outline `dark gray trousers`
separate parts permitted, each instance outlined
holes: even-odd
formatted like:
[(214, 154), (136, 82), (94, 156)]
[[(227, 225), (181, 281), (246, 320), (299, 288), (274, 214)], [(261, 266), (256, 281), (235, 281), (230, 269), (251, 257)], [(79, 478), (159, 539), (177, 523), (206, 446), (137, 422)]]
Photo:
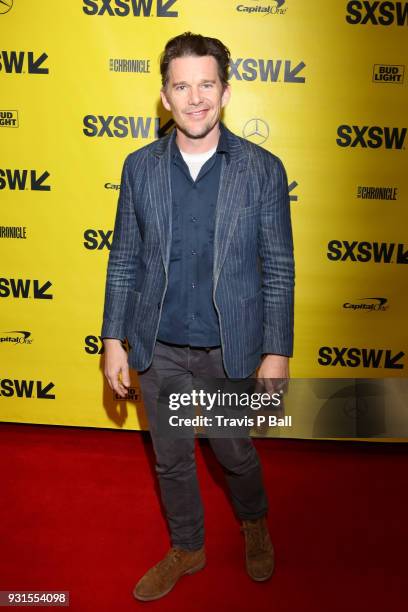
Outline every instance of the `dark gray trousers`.
[[(147, 370), (138, 373), (141, 390), (147, 416), (156, 459), (156, 472), (158, 477), (161, 495), (169, 526), (172, 545), (188, 550), (195, 550), (204, 545), (204, 512), (196, 473), (194, 437), (175, 439), (158, 431), (158, 398), (163, 381), (169, 378), (177, 383), (177, 387), (181, 392), (190, 388), (195, 377), (228, 378), (222, 364), (221, 347), (208, 349), (176, 346), (156, 341), (152, 363)], [(224, 471), (232, 503), (238, 518), (242, 520), (258, 518), (266, 514), (268, 503), (262, 480), (261, 466), (250, 436), (248, 436), (236, 438), (208, 438), (211, 446)]]

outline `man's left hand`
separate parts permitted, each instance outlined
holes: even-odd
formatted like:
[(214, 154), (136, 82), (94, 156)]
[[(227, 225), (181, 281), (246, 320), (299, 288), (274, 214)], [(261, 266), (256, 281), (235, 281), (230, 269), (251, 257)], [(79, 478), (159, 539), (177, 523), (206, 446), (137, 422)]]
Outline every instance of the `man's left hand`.
[(268, 393), (273, 393), (283, 389), (289, 378), (289, 358), (286, 356), (271, 354), (265, 355), (257, 372), (256, 379), (262, 379), (263, 384)]

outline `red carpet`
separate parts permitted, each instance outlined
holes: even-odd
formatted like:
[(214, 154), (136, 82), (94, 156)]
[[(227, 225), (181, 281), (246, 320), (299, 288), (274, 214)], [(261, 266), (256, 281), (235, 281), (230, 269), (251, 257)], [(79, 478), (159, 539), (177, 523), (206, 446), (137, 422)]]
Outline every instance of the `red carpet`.
[(330, 612), (401, 611), (407, 609), (408, 532), (407, 523), (407, 485), (408, 457), (405, 445), (390, 444), (276, 440), (257, 440), (270, 501), (269, 522), (277, 558), (275, 574), (268, 583), (254, 583), (246, 575), (243, 562), (243, 540), (223, 490), (222, 473), (207, 444), (200, 444), (197, 460), (206, 513), (207, 552), (208, 562), (204, 571), (182, 579), (168, 596), (155, 602), (141, 603), (133, 599), (131, 591), (138, 578), (167, 551), (167, 529), (157, 497), (150, 442), (146, 435), (136, 432), (10, 424), (0, 425), (1, 504), (0, 509), (0, 590), (70, 590), (70, 610), (81, 612), (125, 612), (138, 609), (191, 611), (210, 610), (296, 612)]

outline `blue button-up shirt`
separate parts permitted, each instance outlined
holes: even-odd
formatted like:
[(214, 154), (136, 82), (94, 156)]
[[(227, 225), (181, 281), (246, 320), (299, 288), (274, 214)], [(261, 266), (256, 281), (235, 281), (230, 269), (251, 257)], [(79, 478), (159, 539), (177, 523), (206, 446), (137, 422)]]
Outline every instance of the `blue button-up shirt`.
[(171, 178), (172, 200), (172, 237), (168, 275), (169, 279), (161, 316), (157, 339), (165, 342), (200, 347), (219, 346), (221, 342), (218, 318), (213, 301), (213, 262), (215, 211), (220, 179), (222, 155), (229, 155), (227, 139), (221, 125), (221, 132), (216, 152), (202, 167), (195, 181), (191, 177), (188, 167), (183, 159), (174, 138), (172, 143)]

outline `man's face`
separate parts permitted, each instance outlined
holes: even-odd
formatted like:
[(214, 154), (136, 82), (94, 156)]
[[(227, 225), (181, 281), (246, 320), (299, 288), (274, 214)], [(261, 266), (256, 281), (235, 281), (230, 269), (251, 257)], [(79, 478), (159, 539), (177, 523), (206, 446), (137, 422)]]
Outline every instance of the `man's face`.
[(212, 56), (187, 56), (171, 60), (169, 67), (169, 77), (165, 90), (160, 92), (164, 107), (172, 112), (173, 118), (177, 126), (187, 137), (196, 139), (205, 137), (214, 127), (218, 123), (222, 108), (227, 104), (230, 96), (230, 86), (223, 87), (218, 72), (216, 59)]

